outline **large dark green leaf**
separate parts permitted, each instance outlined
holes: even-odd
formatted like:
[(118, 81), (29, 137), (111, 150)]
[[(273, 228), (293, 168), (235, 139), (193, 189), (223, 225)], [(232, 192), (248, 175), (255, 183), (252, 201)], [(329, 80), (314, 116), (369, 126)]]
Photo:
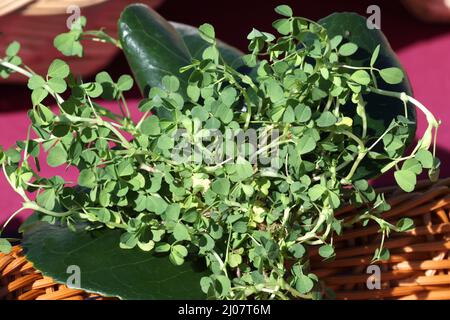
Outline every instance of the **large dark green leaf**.
[[(125, 55), (134, 74), (142, 93), (146, 96), (151, 87), (160, 86), (162, 77), (166, 75), (176, 75), (181, 82), (181, 87), (185, 89), (189, 73), (180, 73), (179, 69), (191, 63), (191, 58), (201, 59), (202, 54), (208, 43), (201, 38), (197, 28), (176, 22), (168, 22), (155, 11), (149, 7), (141, 4), (134, 4), (127, 7), (123, 12), (119, 21), (119, 38), (122, 44)], [(243, 67), (242, 59), (243, 53), (237, 49), (219, 40), (217, 40), (217, 47), (225, 62), (235, 68)]]
[(63, 227), (49, 224), (41, 221), (29, 223), (24, 228), (23, 245), (27, 259), (32, 262), (37, 269), (61, 283), (66, 283), (69, 276), (67, 272), (68, 267), (72, 265), (79, 266), (81, 273), (81, 289), (107, 296), (113, 296), (125, 299), (202, 299), (206, 298), (200, 287), (200, 278), (206, 275), (204, 265), (200, 262), (188, 261), (181, 266), (176, 266), (171, 263), (167, 256), (156, 256), (151, 253), (145, 252), (137, 248), (129, 250), (119, 248), (119, 239), (121, 232), (117, 230), (105, 229), (87, 232), (83, 231), (73, 232)]
[[(372, 53), (380, 43), (380, 53), (375, 67), (382, 69), (390, 67), (398, 67), (403, 69), (396, 55), (392, 49), (383, 33), (377, 29), (368, 29), (365, 18), (354, 13), (335, 13), (318, 21), (327, 29), (330, 38), (340, 34), (348, 41), (357, 44), (359, 48), (356, 54), (348, 59), (348, 64), (356, 66), (369, 66)], [(370, 94), (364, 97), (368, 103), (366, 107), (368, 116), (368, 132), (369, 136), (378, 137), (383, 133), (397, 115), (404, 115), (404, 108), (403, 104), (400, 100), (375, 94)], [(380, 170), (385, 164), (383, 161), (366, 159), (354, 176), (354, 179), (367, 178), (375, 177), (380, 174)], [(395, 85), (390, 85), (379, 79), (378, 83), (380, 88), (384, 89), (412, 94), (411, 87), (406, 76), (404, 80), (401, 84)], [(414, 107), (409, 106), (408, 114), (410, 119), (414, 124), (410, 125), (410, 136), (405, 147), (413, 140), (416, 128), (416, 113)], [(353, 104), (348, 104), (344, 110), (352, 117), (356, 117)], [(398, 152), (403, 153), (405, 148), (401, 148)]]
[(160, 86), (161, 80), (165, 75), (174, 75), (178, 77), (182, 85), (186, 85), (188, 74), (183, 74), (179, 72), (180, 68), (191, 63), (191, 56), (181, 36), (169, 22), (162, 17), (155, 11), (147, 6), (142, 4), (134, 4), (127, 7), (122, 13), (118, 23), (119, 37), (121, 43), (126, 57), (137, 82), (142, 92), (146, 96), (150, 88), (156, 86)]
[[(199, 33), (198, 29), (192, 26), (180, 23), (174, 22), (170, 22), (181, 35), (190, 52), (191, 56), (196, 59), (201, 59), (203, 51), (209, 45), (206, 41), (202, 39)], [(222, 57), (227, 64), (235, 68), (237, 68), (243, 65), (241, 58), (245, 54), (238, 49), (227, 44), (222, 41), (217, 40), (217, 47)]]

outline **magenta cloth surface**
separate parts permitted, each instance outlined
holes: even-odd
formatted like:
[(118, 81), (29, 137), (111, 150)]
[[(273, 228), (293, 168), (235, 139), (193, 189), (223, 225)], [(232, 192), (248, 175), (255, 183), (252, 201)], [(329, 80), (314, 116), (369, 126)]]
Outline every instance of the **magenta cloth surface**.
[[(450, 177), (450, 115), (448, 108), (450, 97), (450, 25), (444, 26), (428, 25), (417, 21), (406, 13), (397, 1), (366, 1), (362, 0), (330, 1), (297, 1), (282, 1), (291, 4), (297, 14), (316, 19), (335, 11), (355, 11), (365, 15), (365, 10), (369, 4), (379, 4), (382, 10), (382, 28), (398, 55), (410, 78), (416, 98), (431, 109), (443, 123), (439, 131), (439, 142), (438, 155), (443, 161), (441, 176)], [(179, 1), (167, 0), (166, 4), (159, 10), (166, 18), (199, 26), (202, 22), (209, 22), (215, 25), (218, 36), (245, 51), (246, 47), (246, 36), (253, 26), (270, 31), (270, 24), (276, 17), (273, 13), (273, 1), (208, 1), (194, 7), (190, 1)], [(26, 133), (29, 122), (26, 112), (30, 102), (27, 89), (21, 87), (1, 84), (0, 89), (2, 99), (0, 103), (0, 145), (6, 148), (10, 147), (18, 140), (26, 138)], [(13, 192), (1, 173), (0, 178), (0, 224), (20, 207), (21, 198)], [(60, 174), (67, 180), (77, 181), (77, 171), (71, 170), (66, 173), (60, 168), (54, 169), (44, 168), (45, 176)], [(118, 57), (109, 70), (114, 75), (129, 72), (123, 57)], [(138, 93), (134, 91), (130, 105), (135, 117), (140, 117), (136, 107), (138, 100)], [(393, 184), (393, 178), (388, 176), (380, 178), (377, 184)], [(423, 116), (419, 115), (418, 132), (422, 133), (426, 124)], [(257, 4), (260, 14), (247, 14)], [(112, 102), (105, 105), (117, 111), (117, 107)], [(239, 3), (239, 10), (233, 7), (233, 3)], [(15, 228), (18, 221), (10, 227)], [(27, 215), (22, 214), (20, 220)]]

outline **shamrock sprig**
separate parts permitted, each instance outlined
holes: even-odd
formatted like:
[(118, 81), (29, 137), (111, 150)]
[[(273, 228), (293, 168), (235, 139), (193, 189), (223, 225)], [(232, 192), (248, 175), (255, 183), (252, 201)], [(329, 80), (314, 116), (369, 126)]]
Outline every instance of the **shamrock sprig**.
[(109, 35), (103, 30), (92, 30), (84, 31), (87, 21), (85, 17), (81, 16), (72, 23), (69, 32), (63, 33), (57, 36), (54, 40), (54, 46), (62, 53), (67, 56), (75, 56), (82, 57), (84, 52), (83, 51), (83, 46), (81, 41), (86, 40), (97, 41), (99, 42), (110, 43), (120, 48), (120, 43), (115, 39)]

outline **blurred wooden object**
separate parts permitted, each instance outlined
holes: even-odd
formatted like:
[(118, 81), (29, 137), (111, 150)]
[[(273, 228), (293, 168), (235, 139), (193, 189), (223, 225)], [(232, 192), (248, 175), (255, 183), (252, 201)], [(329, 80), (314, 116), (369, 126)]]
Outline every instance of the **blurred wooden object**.
[[(6, 47), (13, 41), (19, 41), (21, 45), (20, 55), (26, 65), (39, 74), (45, 74), (50, 63), (56, 58), (64, 59), (78, 75), (88, 76), (108, 65), (119, 50), (109, 44), (95, 43), (88, 41), (84, 41), (85, 55), (82, 59), (76, 57), (65, 57), (53, 47), (53, 40), (59, 34), (68, 31), (67, 22), (73, 11), (67, 10), (73, 6), (79, 6), (81, 15), (86, 16), (88, 22), (87, 29), (92, 30), (104, 28), (106, 32), (115, 37), (117, 33), (117, 21), (124, 7), (137, 1), (133, 0), (0, 0), (0, 56), (3, 56)], [(0, 83), (10, 82), (23, 83), (28, 81), (19, 75), (14, 75), (6, 80), (0, 78)], [(158, 7), (164, 0), (143, 0), (142, 2), (154, 8)]]
[(419, 19), (426, 22), (435, 23), (450, 23), (450, 0), (402, 0), (403, 3), (408, 10), (415, 16)]

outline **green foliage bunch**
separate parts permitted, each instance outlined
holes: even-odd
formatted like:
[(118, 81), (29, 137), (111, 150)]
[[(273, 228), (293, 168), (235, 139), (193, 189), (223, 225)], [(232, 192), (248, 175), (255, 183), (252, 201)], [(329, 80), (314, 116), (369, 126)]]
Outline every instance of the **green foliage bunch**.
[[(288, 5), (275, 8), (282, 17), (273, 23), (278, 35), (253, 29), (248, 36), (250, 53), (241, 58), (249, 72), (234, 68), (225, 62), (218, 49), (213, 26), (204, 23), (198, 30), (206, 44), (201, 56), (179, 70), (188, 80), (172, 75), (163, 76), (160, 86), (153, 86), (138, 107), (143, 115), (137, 123), (131, 120), (124, 93), (133, 87), (133, 79), (127, 74), (114, 81), (106, 72), (99, 73), (93, 82), (85, 82), (73, 76), (67, 63), (55, 59), (44, 76), (37, 75), (15, 58), (18, 52), (16, 43), (6, 51), (7, 57), (1, 60), (2, 75), (15, 71), (28, 76), (33, 108), (28, 112), (31, 123), (27, 139), (0, 153), (0, 162), (11, 187), (24, 198), (23, 207), (12, 216), (27, 208), (38, 212), (40, 219), (52, 223), (59, 223), (73, 230), (107, 228), (123, 230), (118, 246), (124, 249), (138, 248), (149, 253), (167, 254), (173, 264), (180, 265), (193, 256), (203, 257), (210, 272), (199, 284), (209, 297), (225, 299), (265, 299), (318, 298), (322, 292), (318, 277), (310, 272), (308, 253), (313, 246), (325, 260), (335, 257), (333, 238), (354, 224), (374, 222), (379, 225), (383, 240), (374, 255), (374, 260), (389, 258), (389, 251), (383, 247), (384, 238), (391, 232), (409, 230), (413, 225), (411, 218), (402, 219), (395, 225), (383, 221), (383, 212), (390, 208), (382, 194), (377, 194), (365, 177), (355, 175), (365, 160), (382, 163), (381, 173), (394, 168), (396, 181), (406, 191), (412, 191), (422, 170), (429, 169), (432, 180), (436, 178), (439, 163), (431, 148), (438, 124), (433, 115), (419, 102), (405, 93), (381, 89), (378, 84), (399, 84), (405, 79), (402, 70), (395, 67), (380, 69), (375, 67), (380, 47), (373, 52), (370, 65), (361, 67), (347, 64), (347, 59), (357, 53), (358, 46), (340, 36), (330, 38), (325, 27), (305, 18), (295, 17)], [(368, 93), (402, 100), (406, 114), (397, 117), (379, 136), (373, 137), (370, 133), (366, 107)], [(413, 105), (426, 114), (430, 126), (409, 155), (402, 155), (414, 120), (408, 112), (407, 105)], [(61, 177), (44, 178), (40, 176), (39, 155), (44, 152), (49, 166), (76, 167), (79, 171), (77, 186)], [(80, 38), (93, 33), (77, 29), (57, 38), (56, 46), (70, 56), (81, 54)], [(277, 136), (261, 148), (230, 138), (214, 145), (216, 137), (252, 129), (257, 132), (258, 141), (278, 131)], [(222, 158), (220, 162), (193, 162), (186, 158), (174, 160), (173, 153), (179, 146), (175, 135), (181, 131), (185, 145), (196, 148), (208, 160)], [(360, 213), (348, 222), (333, 215), (344, 203), (361, 207)], [(121, 106), (122, 114), (113, 113), (96, 102), (97, 98), (115, 100)], [(274, 162), (264, 164), (250, 161), (251, 156), (267, 154)], [(56, 113), (48, 107), (48, 97), (53, 97), (58, 107)], [(102, 41), (119, 43), (102, 32)], [(220, 158), (228, 150), (236, 157)], [(8, 243), (3, 239), (2, 246), (7, 251)], [(38, 138), (29, 138), (32, 130)]]

